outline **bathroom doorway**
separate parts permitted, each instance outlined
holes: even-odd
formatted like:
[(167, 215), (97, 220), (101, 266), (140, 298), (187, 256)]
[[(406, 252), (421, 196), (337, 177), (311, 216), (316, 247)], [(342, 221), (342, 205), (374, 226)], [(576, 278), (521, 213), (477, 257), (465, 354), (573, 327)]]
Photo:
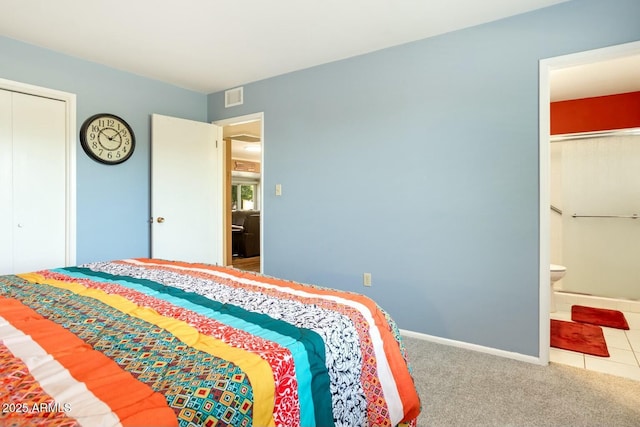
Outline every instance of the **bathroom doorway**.
[[(539, 72), (540, 85), (539, 122), (539, 156), (539, 195), (540, 264), (539, 268), (540, 280), (540, 354), (540, 361), (547, 364), (549, 360), (550, 294), (550, 275), (549, 268), (551, 261), (551, 244), (550, 227), (552, 211), (551, 207), (550, 182), (551, 157), (550, 140), (550, 105), (553, 99), (557, 99), (557, 90), (564, 90), (556, 87), (554, 77), (567, 71), (577, 71), (581, 77), (588, 76), (588, 68), (608, 61), (640, 55), (640, 41), (621, 45), (541, 60)], [(607, 74), (607, 80), (602, 78), (603, 73), (592, 75), (593, 80), (581, 88), (577, 86), (570, 88), (578, 92), (572, 95), (574, 99), (592, 97), (618, 93), (638, 91), (640, 87), (613, 88), (624, 79), (617, 79), (611, 74)], [(640, 79), (635, 79), (637, 84)]]

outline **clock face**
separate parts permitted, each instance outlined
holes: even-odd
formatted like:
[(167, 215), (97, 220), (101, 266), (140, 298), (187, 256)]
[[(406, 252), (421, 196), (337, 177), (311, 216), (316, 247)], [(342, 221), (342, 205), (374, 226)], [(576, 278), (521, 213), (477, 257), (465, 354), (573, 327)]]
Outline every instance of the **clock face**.
[(90, 157), (99, 162), (106, 164), (118, 164), (127, 160), (133, 153), (135, 146), (135, 136), (131, 127), (120, 117), (110, 114), (97, 114), (88, 118), (83, 124), (80, 131), (80, 136), (81, 144), (84, 150)]

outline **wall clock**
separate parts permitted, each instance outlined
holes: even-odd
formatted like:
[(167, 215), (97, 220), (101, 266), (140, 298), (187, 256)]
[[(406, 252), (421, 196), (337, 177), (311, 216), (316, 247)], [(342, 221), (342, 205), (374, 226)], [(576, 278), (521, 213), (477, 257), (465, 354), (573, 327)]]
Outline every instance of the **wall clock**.
[(84, 121), (80, 131), (80, 139), (82, 147), (89, 157), (101, 163), (111, 165), (122, 163), (131, 157), (135, 148), (135, 136), (133, 130), (126, 121), (116, 115), (104, 113), (99, 113), (88, 118)]

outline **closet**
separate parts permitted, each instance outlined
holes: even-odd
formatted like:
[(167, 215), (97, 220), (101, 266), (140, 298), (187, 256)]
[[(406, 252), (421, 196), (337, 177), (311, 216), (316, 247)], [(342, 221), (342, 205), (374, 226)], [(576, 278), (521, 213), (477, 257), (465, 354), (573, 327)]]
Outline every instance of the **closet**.
[(67, 176), (68, 172), (67, 125), (67, 107), (65, 101), (0, 89), (0, 274), (10, 274), (64, 266), (68, 258), (68, 203)]

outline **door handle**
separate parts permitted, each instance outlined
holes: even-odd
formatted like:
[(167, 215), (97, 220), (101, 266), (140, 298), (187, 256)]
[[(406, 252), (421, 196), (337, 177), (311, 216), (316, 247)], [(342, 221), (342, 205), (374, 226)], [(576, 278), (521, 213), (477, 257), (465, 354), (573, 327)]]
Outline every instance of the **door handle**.
[(163, 223), (165, 220), (165, 218), (163, 217), (158, 217), (157, 220), (158, 223)]

